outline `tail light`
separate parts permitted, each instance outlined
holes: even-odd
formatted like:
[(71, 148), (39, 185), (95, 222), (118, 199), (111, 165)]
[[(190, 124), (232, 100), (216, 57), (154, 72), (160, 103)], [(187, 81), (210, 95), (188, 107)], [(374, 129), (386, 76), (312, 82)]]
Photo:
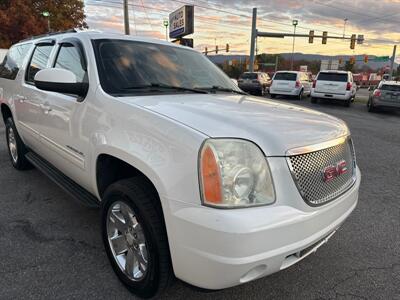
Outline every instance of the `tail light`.
[(313, 80), (313, 83), (312, 88), (316, 88), (316, 85), (317, 81), (315, 80)]
[(301, 84), (299, 80), (297, 80), (295, 86), (296, 88), (300, 88)]
[(352, 87), (352, 83), (348, 82), (347, 81), (347, 85), (346, 90), (349, 91), (350, 91)]
[(377, 89), (376, 89), (373, 94), (374, 97), (380, 97), (382, 95), (381, 90)]

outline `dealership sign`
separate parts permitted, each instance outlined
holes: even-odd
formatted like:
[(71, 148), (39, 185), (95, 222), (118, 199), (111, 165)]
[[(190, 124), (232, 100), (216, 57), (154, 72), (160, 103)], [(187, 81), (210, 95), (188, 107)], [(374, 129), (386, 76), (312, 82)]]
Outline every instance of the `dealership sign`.
[(173, 12), (169, 16), (169, 38), (180, 38), (187, 35), (194, 33), (194, 7), (190, 5), (185, 5)]

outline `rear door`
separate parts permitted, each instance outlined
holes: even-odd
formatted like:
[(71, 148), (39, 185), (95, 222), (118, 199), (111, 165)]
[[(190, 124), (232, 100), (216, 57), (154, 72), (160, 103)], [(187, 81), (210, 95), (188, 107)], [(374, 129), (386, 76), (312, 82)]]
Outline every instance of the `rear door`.
[(346, 93), (347, 83), (349, 79), (347, 73), (325, 72), (320, 72), (316, 80), (316, 85), (315, 92), (336, 95), (345, 95)]
[(37, 89), (34, 84), (34, 76), (41, 70), (48, 67), (51, 55), (54, 48), (55, 40), (42, 40), (36, 44), (26, 68), (20, 91), (19, 98), (19, 106), (17, 109), (18, 113), (18, 121), (21, 130), (28, 141), (29, 146), (40, 153), (42, 146), (40, 142), (40, 133), (42, 130), (41, 126), (43, 121), (42, 117), (43, 111), (43, 104), (48, 96), (47, 92)]
[(297, 78), (297, 73), (291, 72), (277, 72), (274, 76), (273, 81), (274, 89), (278, 92), (291, 92), (295, 87), (296, 82)]

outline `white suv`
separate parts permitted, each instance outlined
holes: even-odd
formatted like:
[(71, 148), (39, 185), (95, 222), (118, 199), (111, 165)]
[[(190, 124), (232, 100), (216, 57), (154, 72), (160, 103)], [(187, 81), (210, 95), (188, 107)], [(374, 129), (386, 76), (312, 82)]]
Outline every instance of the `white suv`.
[(300, 101), (303, 96), (309, 96), (311, 92), (312, 79), (311, 81), (308, 76), (305, 72), (293, 71), (279, 71), (274, 74), (271, 85), (269, 91), (271, 98), (274, 98), (278, 95), (284, 95), (297, 97)]
[(349, 106), (354, 99), (357, 91), (357, 86), (354, 81), (352, 73), (347, 71), (320, 71), (313, 83), (311, 94), (311, 102), (316, 104), (318, 98), (329, 99), (334, 99), (339, 100), (344, 102), (345, 106)]
[(221, 289), (241, 284), (287, 268), (312, 253), (329, 239), (356, 207), (361, 176), (357, 166), (349, 130), (344, 122), (328, 115), (303, 108), (269, 101), (246, 95), (217, 67), (199, 52), (159, 40), (91, 32), (79, 32), (53, 35), (21, 42), (12, 47), (0, 68), (1, 111), (6, 127), (6, 136), (12, 165), (20, 171), (34, 165), (83, 204), (101, 207), (102, 237), (109, 260), (117, 276), (132, 292), (142, 297), (152, 297), (160, 294), (175, 276), (193, 285), (208, 289)]

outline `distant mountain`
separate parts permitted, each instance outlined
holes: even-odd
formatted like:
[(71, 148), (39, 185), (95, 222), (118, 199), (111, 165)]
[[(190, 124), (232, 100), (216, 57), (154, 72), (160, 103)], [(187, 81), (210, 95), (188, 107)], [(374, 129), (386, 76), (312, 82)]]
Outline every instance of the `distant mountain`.
[[(303, 60), (308, 61), (334, 60), (341, 58), (345, 61), (347, 61), (353, 56), (349, 55), (341, 55), (333, 56), (313, 54), (294, 53), (294, 60), (297, 61)], [(234, 60), (232, 59), (241, 60), (245, 60), (249, 55), (210, 55), (209, 58), (213, 63), (219, 64), (223, 63), (228, 60)], [(390, 65), (390, 61), (384, 62), (376, 62), (372, 60), (377, 56), (369, 55), (369, 61), (367, 65), (372, 69), (376, 70), (384, 67)], [(365, 55), (356, 55), (356, 66), (361, 67), (365, 65), (363, 61)], [(292, 53), (279, 53), (286, 60), (290, 60)], [(395, 63), (395, 69), (399, 65)]]

